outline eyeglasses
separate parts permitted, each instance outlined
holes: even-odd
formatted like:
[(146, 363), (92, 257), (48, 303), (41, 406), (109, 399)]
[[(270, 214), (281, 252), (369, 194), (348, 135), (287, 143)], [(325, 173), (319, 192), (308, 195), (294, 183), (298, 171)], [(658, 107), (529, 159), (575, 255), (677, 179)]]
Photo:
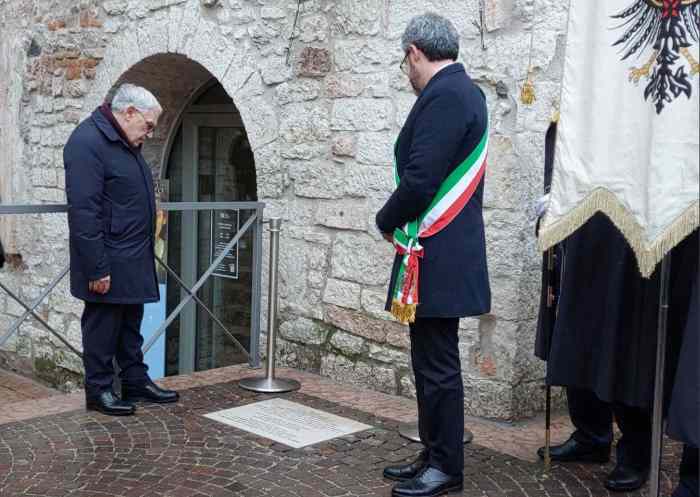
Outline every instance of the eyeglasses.
[(409, 71), (408, 57), (410, 52), (407, 51), (405, 55), (405, 56), (400, 64), (400, 68), (403, 73), (407, 75), (408, 75)]
[(140, 114), (144, 121), (146, 126), (148, 136), (149, 135), (154, 131), (156, 125), (153, 121), (149, 121), (141, 111), (135, 108), (134, 109), (135, 111)]

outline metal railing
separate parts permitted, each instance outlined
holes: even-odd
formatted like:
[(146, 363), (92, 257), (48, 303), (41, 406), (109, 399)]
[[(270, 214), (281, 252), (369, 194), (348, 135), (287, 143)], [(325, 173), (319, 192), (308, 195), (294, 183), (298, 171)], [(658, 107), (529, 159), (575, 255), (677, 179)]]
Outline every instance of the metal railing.
[[(143, 346), (144, 355), (151, 348), (191, 301), (201, 308), (245, 356), (252, 367), (259, 367), (260, 361), (259, 347), (262, 262), (262, 229), (264, 204), (259, 202), (165, 202), (159, 204), (158, 209), (166, 212), (235, 211), (250, 211), (251, 215), (226, 244), (195, 283), (190, 288), (177, 272), (159, 257), (155, 259), (182, 289), (185, 295), (155, 332)], [(244, 235), (251, 230), (253, 239), (252, 258), (252, 287), (251, 310), (250, 352), (241, 343), (202, 300), (197, 293), (236, 246)], [(82, 358), (82, 354), (41, 316), (37, 312), (38, 308), (69, 272), (69, 266), (65, 266), (32, 303), (28, 304), (0, 280), (0, 287), (26, 311), (15, 320), (8, 330), (0, 335), (0, 348), (4, 345), (17, 331), (25, 320), (31, 316), (71, 351)], [(36, 205), (0, 205), (0, 215), (22, 215), (35, 214), (68, 213), (68, 206), (64, 204)], [(270, 270), (277, 272), (276, 266)], [(276, 295), (270, 297), (276, 300)]]

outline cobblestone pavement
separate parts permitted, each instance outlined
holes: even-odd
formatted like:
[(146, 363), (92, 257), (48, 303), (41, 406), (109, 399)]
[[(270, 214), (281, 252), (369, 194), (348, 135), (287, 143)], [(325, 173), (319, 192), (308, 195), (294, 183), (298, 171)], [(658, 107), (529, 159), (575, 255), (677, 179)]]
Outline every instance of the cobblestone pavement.
[[(302, 385), (301, 392), (360, 410), (367, 413), (380, 415), (401, 422), (415, 421), (417, 414), (414, 400), (371, 391), (350, 385), (338, 383), (318, 375), (296, 370), (282, 368), (278, 370), (278, 375), (298, 379)], [(480, 445), (526, 460), (536, 461), (535, 451), (543, 442), (543, 419), (539, 418), (513, 423), (496, 422), (475, 418), (467, 418), (466, 425)], [(0, 425), (10, 422), (31, 419), (39, 415), (58, 414), (84, 408), (84, 397), (82, 392), (40, 399), (35, 397), (28, 401), (0, 403)], [(233, 366), (181, 376), (170, 377), (157, 381), (163, 386), (180, 390), (200, 386), (229, 382), (251, 375), (260, 375), (261, 371), (254, 371), (246, 366)], [(571, 431), (571, 426), (567, 415), (553, 416), (552, 429), (553, 443), (565, 440)]]
[[(353, 419), (374, 426), (370, 430), (301, 449), (293, 449), (202, 417), (209, 412), (270, 398), (242, 390), (229, 378), (223, 383), (212, 376), (230, 374), (231, 369), (194, 377), (199, 385), (182, 391), (181, 401), (174, 405), (142, 407), (135, 417), (114, 418), (78, 409), (68, 412), (0, 424), (0, 497), (20, 496), (73, 497), (189, 497), (260, 496), (281, 497), (390, 496), (391, 483), (381, 479), (381, 469), (386, 465), (411, 458), (420, 447), (399, 437), (397, 430), (400, 420), (386, 418), (392, 411), (382, 411), (380, 416), (361, 409), (363, 403), (336, 385), (336, 392), (343, 402), (301, 392), (281, 396), (287, 399)], [(462, 496), (513, 497), (547, 497), (608, 496), (601, 483), (612, 464), (555, 466), (546, 478), (539, 463), (521, 459), (483, 446), (478, 441), (465, 447), (465, 488)], [(668, 446), (664, 462), (673, 478), (678, 460), (678, 446)], [(307, 383), (305, 390), (322, 391), (333, 383), (319, 378), (317, 386)], [(365, 392), (367, 402), (383, 400), (380, 394)], [(166, 382), (186, 386), (188, 379), (176, 378)], [(668, 496), (672, 482), (664, 474), (664, 485)]]

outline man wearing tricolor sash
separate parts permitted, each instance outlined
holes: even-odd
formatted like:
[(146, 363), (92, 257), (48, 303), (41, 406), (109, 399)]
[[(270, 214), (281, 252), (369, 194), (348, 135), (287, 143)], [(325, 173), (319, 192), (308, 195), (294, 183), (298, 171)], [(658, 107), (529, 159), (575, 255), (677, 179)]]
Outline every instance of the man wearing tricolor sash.
[(402, 45), (405, 55), (402, 67), (418, 97), (400, 133), (395, 146), (396, 189), (376, 217), (377, 228), (397, 248), (386, 307), (396, 318), (410, 327), (412, 363), (415, 377), (421, 439), (425, 447), (415, 462), (386, 468), (383, 475), (400, 482), (393, 489), (392, 496), (409, 497), (433, 496), (462, 489), (463, 465), (464, 399), (458, 343), (458, 318), (489, 313), (491, 299), (486, 260), (482, 203), (488, 141), (488, 118), (485, 97), (458, 62), (459, 36), (451, 22), (435, 14), (425, 14), (411, 20), (402, 37)]

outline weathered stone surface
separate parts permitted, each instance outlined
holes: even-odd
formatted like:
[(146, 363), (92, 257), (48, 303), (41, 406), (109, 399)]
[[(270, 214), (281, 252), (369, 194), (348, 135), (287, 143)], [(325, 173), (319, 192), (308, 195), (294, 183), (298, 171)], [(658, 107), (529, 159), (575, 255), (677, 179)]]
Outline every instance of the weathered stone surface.
[(369, 357), (374, 360), (389, 364), (395, 367), (408, 367), (409, 363), (409, 355), (404, 351), (396, 350), (392, 348), (380, 345), (369, 343)]
[(360, 309), (360, 296), (361, 288), (359, 284), (349, 282), (330, 278), (327, 280), (323, 298), (324, 303), (330, 304), (351, 309)]
[(285, 58), (281, 57), (267, 57), (260, 61), (260, 71), (264, 82), (269, 85), (272, 85), (284, 82), (292, 78), (293, 74), (293, 70), (291, 66), (287, 65)]
[[(348, 196), (359, 197), (375, 197), (386, 200), (395, 188), (395, 183), (393, 170), (393, 166), (369, 166), (354, 164), (349, 164), (347, 167), (348, 182), (345, 186), (345, 192)], [(374, 215), (377, 210), (370, 210), (370, 215), (371, 219), (370, 226), (374, 227)]]
[(350, 98), (360, 96), (378, 98), (391, 97), (387, 81), (387, 75), (383, 73), (358, 75), (344, 72), (340, 73), (331, 74), (324, 79), (325, 83), (325, 91), (328, 97), (333, 98)]
[(401, 395), (411, 398), (416, 398), (416, 392), (412, 374), (407, 374), (400, 377), (400, 391)]
[(333, 228), (351, 230), (366, 231), (367, 227), (368, 206), (366, 202), (362, 200), (352, 199), (343, 199), (332, 201), (324, 201), (320, 202), (317, 214), (317, 222), (321, 225)]
[(490, 32), (501, 29), (507, 28), (512, 19), (513, 11), (513, 0), (486, 0), (484, 14), (487, 30)]
[(342, 233), (337, 235), (333, 248), (331, 264), (333, 277), (369, 285), (379, 285), (386, 284), (388, 280), (388, 271), (376, 271), (376, 261), (392, 261), (393, 247), (384, 241), (378, 243), (368, 235), (357, 233)]
[(330, 126), (328, 109), (324, 102), (306, 102), (302, 103), (291, 104), (284, 107), (281, 113), (280, 134), (284, 141), (291, 144), (300, 144), (317, 142), (327, 140), (330, 136)]
[(341, 131), (357, 131), (361, 130), (378, 131), (386, 129), (390, 126), (390, 122), (393, 111), (390, 99), (375, 99), (359, 98), (357, 99), (338, 99), (333, 102), (333, 106), (331, 122), (331, 129)]
[(329, 354), (323, 357), (321, 365), (321, 374), (334, 379), (338, 382), (357, 385), (370, 385), (377, 390), (388, 393), (396, 393), (396, 377), (393, 369), (384, 367), (370, 365), (361, 361), (354, 362), (342, 356)]
[(363, 164), (389, 166), (393, 166), (394, 145), (397, 139), (395, 132), (382, 132), (378, 133), (359, 133), (357, 149), (357, 161)]
[(288, 340), (313, 345), (319, 345), (325, 341), (326, 331), (313, 321), (305, 318), (300, 318), (289, 321), (286, 321), (281, 324), (279, 330), (281, 336)]
[(323, 76), (330, 72), (331, 68), (331, 54), (326, 48), (304, 47), (298, 56), (297, 69), (297, 75), (303, 77), (318, 77)]
[(311, 15), (303, 18), (300, 23), (299, 30), (299, 38), (303, 43), (320, 42), (326, 41), (329, 34), (329, 25), (325, 16), (321, 15)]
[(340, 331), (336, 331), (331, 338), (330, 341), (331, 346), (338, 350), (342, 355), (351, 356), (356, 356), (362, 353), (364, 350), (365, 339)]
[(320, 84), (318, 81), (309, 79), (301, 79), (294, 81), (286, 82), (276, 87), (275, 92), (276, 100), (279, 105), (285, 105), (290, 103), (294, 103), (312, 100), (316, 99), (320, 93)]
[(398, 65), (402, 57), (400, 47), (377, 38), (359, 39), (341, 39), (336, 42), (334, 48), (334, 63), (337, 71), (349, 71), (357, 73), (369, 73), (385, 71), (387, 66), (394, 62)]
[(340, 0), (335, 3), (335, 12), (336, 16), (333, 25), (334, 32), (341, 34), (375, 35), (379, 33), (385, 3), (381, 0)]
[(351, 157), (355, 156), (356, 141), (354, 135), (344, 134), (339, 134), (333, 138), (332, 152), (334, 156), (343, 157)]
[[(112, 16), (116, 16), (121, 15), (125, 13), (128, 7), (128, 0), (112, 0), (103, 3), (103, 8), (108, 15)], [(151, 0), (150, 3), (153, 4), (160, 4), (165, 2), (167, 0)], [(182, 0), (174, 0), (177, 1), (184, 1)]]
[(328, 199), (337, 198), (342, 197), (346, 180), (343, 169), (336, 164), (324, 162), (320, 163), (316, 163), (303, 161), (297, 161), (289, 163), (290, 177), (293, 181), (294, 191), (297, 196), (315, 199)]

